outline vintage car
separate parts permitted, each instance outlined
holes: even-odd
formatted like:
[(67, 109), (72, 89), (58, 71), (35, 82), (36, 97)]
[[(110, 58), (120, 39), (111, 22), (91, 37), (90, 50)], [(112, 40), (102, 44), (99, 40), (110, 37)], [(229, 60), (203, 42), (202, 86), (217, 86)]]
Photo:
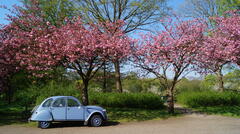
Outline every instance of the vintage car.
[(107, 120), (107, 117), (106, 110), (98, 106), (85, 106), (81, 104), (79, 100), (74, 97), (70, 96), (54, 96), (46, 99), (38, 106), (35, 107), (32, 111), (32, 115), (29, 119), (29, 121), (38, 121), (38, 124), (40, 128), (49, 128), (52, 122), (69, 121), (84, 121), (84, 125), (90, 125), (96, 127), (100, 126), (104, 123), (103, 122)]

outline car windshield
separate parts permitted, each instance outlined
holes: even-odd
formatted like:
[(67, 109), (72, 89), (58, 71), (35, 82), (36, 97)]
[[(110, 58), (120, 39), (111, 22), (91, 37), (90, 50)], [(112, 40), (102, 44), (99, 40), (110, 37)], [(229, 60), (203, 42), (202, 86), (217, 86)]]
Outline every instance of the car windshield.
[(51, 103), (52, 103), (53, 99), (49, 98), (51, 99), (49, 99), (43, 103), (42, 107), (50, 107)]

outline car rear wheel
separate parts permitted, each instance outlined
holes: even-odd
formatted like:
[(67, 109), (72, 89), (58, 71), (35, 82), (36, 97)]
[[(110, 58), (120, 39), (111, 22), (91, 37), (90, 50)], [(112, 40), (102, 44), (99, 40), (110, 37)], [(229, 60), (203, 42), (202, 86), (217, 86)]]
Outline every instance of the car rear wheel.
[(93, 115), (91, 118), (90, 123), (92, 127), (98, 127), (102, 125), (103, 124), (103, 120), (101, 115)]
[(51, 122), (47, 121), (39, 121), (38, 124), (39, 127), (43, 129), (49, 128), (51, 124)]

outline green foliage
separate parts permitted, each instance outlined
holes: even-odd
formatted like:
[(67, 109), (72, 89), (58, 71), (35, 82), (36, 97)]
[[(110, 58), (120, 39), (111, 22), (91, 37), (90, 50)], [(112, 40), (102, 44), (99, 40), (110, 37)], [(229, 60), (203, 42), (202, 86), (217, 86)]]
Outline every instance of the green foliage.
[(221, 15), (222, 14), (227, 11), (236, 9), (240, 9), (240, 1), (238, 0), (217, 0), (217, 5), (219, 6), (218, 11)]
[(139, 78), (137, 74), (138, 73), (131, 72), (125, 76), (123, 80), (123, 89), (133, 93), (144, 92), (148, 92), (157, 93), (155, 94), (163, 93), (163, 91), (165, 91), (164, 87), (161, 85), (158, 79), (148, 78)]
[(185, 78), (183, 78), (177, 85), (176, 87), (177, 93), (185, 92), (190, 91), (199, 91), (203, 90), (200, 85), (201, 85), (201, 81), (199, 80), (189, 80)]
[(140, 79), (137, 75), (137, 74), (132, 72), (128, 74), (123, 81), (123, 89), (127, 90), (131, 92), (142, 92), (144, 90), (142, 86), (142, 83)]
[(38, 86), (34, 86), (30, 87), (37, 91), (39, 92), (39, 96), (36, 99), (36, 104), (38, 104), (40, 103), (45, 99), (52, 96), (74, 96), (80, 98), (80, 91), (76, 90), (76, 88), (75, 84), (70, 82), (70, 81), (61, 82), (59, 83), (55, 81), (51, 81), (45, 85), (40, 87)]
[(232, 92), (220, 92), (208, 91), (205, 91), (201, 92), (186, 92), (180, 93), (177, 97), (177, 102), (181, 104), (183, 104), (187, 106), (195, 108), (196, 107), (200, 107), (217, 106), (231, 106), (240, 105), (240, 94)]
[(114, 77), (115, 79), (114, 73), (110, 72), (107, 69), (106, 72), (106, 91), (103, 91), (104, 75), (103, 71), (101, 70), (96, 73), (94, 78), (90, 81), (89, 85), (89, 89), (92, 90), (97, 90), (95, 89), (105, 92), (110, 92), (114, 90), (115, 88), (115, 81)]
[[(164, 107), (163, 105), (163, 101), (161, 100), (160, 96), (154, 94), (148, 93), (107, 93), (95, 92), (93, 91), (89, 93), (90, 103), (91, 104), (98, 105), (106, 107), (115, 107), (136, 108), (141, 108), (156, 109), (160, 109)], [(76, 89), (76, 83), (67, 82), (63, 83), (59, 83), (55, 81), (51, 81), (45, 85), (40, 87), (39, 86), (35, 86), (29, 87), (32, 91), (30, 92), (35, 91), (37, 91), (36, 104), (38, 104), (48, 97), (53, 96), (63, 95), (64, 96), (74, 96), (80, 99), (81, 93), (81, 92)]]
[[(74, 5), (74, 3), (68, 0), (38, 0), (40, 9), (42, 10), (42, 15), (43, 13), (45, 18), (46, 23), (47, 21), (55, 25), (59, 25), (59, 23), (63, 23), (65, 18), (68, 17), (70, 18), (75, 16), (78, 15), (77, 10)], [(22, 3), (25, 5), (31, 6), (32, 5), (31, 0), (22, 0)], [(31, 10), (30, 12), (32, 12)]]
[(214, 88), (214, 87), (217, 83), (217, 80), (216, 75), (210, 74), (211, 75), (207, 75), (201, 83), (201, 85), (200, 85), (202, 89), (206, 89), (210, 90)]
[(154, 94), (148, 93), (107, 93), (91, 92), (90, 95), (90, 104), (98, 105), (106, 107), (110, 107), (127, 108), (135, 108), (152, 109), (160, 109), (164, 108), (163, 102), (160, 97), (160, 96)]
[(235, 71), (230, 72), (223, 77), (225, 77), (225, 81), (226, 85), (225, 87), (228, 89), (232, 90), (236, 90), (240, 91), (240, 70), (238, 69), (233, 70)]

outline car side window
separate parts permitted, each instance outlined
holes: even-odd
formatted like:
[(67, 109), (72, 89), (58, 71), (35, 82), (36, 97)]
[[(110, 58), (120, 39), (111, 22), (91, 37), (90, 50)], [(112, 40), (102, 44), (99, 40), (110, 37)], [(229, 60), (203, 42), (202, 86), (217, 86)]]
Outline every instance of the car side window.
[(52, 103), (53, 99), (49, 99), (43, 103), (42, 107), (50, 107), (51, 103)]
[(80, 106), (78, 102), (76, 100), (72, 99), (68, 99), (68, 107), (76, 107)]
[(65, 99), (64, 98), (60, 98), (58, 99), (54, 102), (52, 106), (55, 107), (65, 107), (66, 105)]

